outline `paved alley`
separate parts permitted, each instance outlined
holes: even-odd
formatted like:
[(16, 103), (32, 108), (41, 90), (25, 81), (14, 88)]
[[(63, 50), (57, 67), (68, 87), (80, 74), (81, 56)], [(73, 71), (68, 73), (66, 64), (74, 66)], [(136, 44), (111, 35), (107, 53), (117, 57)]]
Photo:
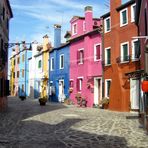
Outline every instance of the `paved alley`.
[(148, 147), (148, 136), (142, 128), (139, 128), (139, 123), (137, 118), (137, 114), (126, 113), (110, 112), (110, 111), (93, 108), (80, 108), (75, 106), (59, 104), (49, 103), (45, 106), (40, 106), (38, 101), (28, 99), (24, 101), (19, 100), (21, 99), (9, 97), (9, 106), (7, 111), (3, 113), (0, 113), (0, 148), (122, 148), (126, 147), (133, 148), (144, 148)]

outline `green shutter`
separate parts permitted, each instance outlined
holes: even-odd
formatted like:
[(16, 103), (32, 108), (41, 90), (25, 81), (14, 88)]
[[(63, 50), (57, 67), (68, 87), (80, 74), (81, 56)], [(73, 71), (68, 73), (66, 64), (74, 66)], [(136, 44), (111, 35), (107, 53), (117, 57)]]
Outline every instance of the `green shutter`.
[(107, 64), (111, 64), (111, 52), (109, 48), (107, 51)]
[(127, 11), (126, 10), (122, 12), (122, 14), (123, 24), (126, 24), (127, 22)]
[(123, 46), (123, 61), (127, 61), (128, 59), (128, 45), (126, 44), (124, 45)]

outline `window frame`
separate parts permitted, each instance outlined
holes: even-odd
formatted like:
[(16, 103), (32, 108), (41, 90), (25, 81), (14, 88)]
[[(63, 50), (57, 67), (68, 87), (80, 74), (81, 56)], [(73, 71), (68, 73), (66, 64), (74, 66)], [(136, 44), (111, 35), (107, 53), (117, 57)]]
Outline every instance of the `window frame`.
[(83, 30), (85, 33), (86, 29), (86, 23), (87, 22), (83, 21)]
[(136, 4), (135, 2), (132, 6), (131, 4), (131, 22), (135, 22), (135, 18), (134, 7), (135, 5), (135, 10), (136, 8)]
[[(78, 65), (84, 64), (84, 48), (80, 48), (82, 49), (78, 49), (78, 51), (77, 51), (79, 55), (79, 57), (76, 58), (80, 58), (76, 60), (78, 60)], [(83, 50), (83, 55), (82, 56), (83, 58), (80, 57), (80, 51), (81, 53)]]
[(138, 58), (136, 58), (135, 55), (135, 49), (134, 42), (138, 41), (138, 39), (135, 39), (131, 41), (132, 49), (132, 54), (131, 58), (132, 56), (132, 61), (136, 61), (140, 59)]
[[(101, 60), (101, 47), (102, 49), (101, 43), (96, 43), (98, 44), (94, 44), (94, 59), (95, 63), (96, 61), (100, 61)], [(96, 55), (97, 51), (96, 53), (97, 49), (96, 51), (97, 48), (96, 48), (99, 44), (100, 46), (100, 58), (98, 60), (97, 57), (97, 53)]]
[(128, 55), (126, 56), (129, 56), (129, 42), (124, 42), (120, 44), (120, 53), (121, 59), (120, 57), (121, 63), (128, 63), (129, 61), (130, 60), (124, 61), (123, 52), (123, 46), (127, 44), (127, 49), (128, 47), (127, 51), (128, 49)]
[(77, 90), (79, 92), (81, 92), (83, 87), (83, 77), (77, 77), (77, 84), (78, 82), (77, 87), (78, 85)]
[[(107, 33), (111, 31), (111, 17), (110, 16), (106, 18), (105, 17), (104, 21), (105, 31), (104, 29), (105, 33)], [(109, 30), (107, 30), (107, 20), (110, 20), (110, 26)]]
[(25, 60), (25, 56), (26, 55), (22, 54), (22, 62), (26, 61)]
[(50, 70), (53, 71), (54, 71), (54, 57), (51, 57), (50, 62)]
[(111, 53), (110, 56), (110, 63), (108, 65), (107, 61), (108, 60), (107, 56), (108, 58), (107, 54), (107, 50), (110, 50), (110, 54), (111, 52), (111, 47), (107, 47), (106, 49), (105, 47), (105, 66), (110, 66), (111, 64)]
[[(64, 54), (61, 54), (60, 57), (60, 61), (59, 66), (60, 64), (59, 68), (61, 69), (64, 69)], [(63, 58), (63, 68), (62, 65), (62, 56)]]
[[(126, 26), (128, 23), (128, 8), (126, 8), (120, 11), (120, 27)], [(122, 14), (125, 10), (126, 12), (126, 17), (127, 21), (124, 25), (123, 22), (123, 15)]]
[[(110, 83), (112, 82), (112, 79), (105, 79), (105, 97), (109, 98), (110, 96), (109, 97), (110, 93), (108, 96), (107, 92), (108, 94), (108, 89), (107, 82), (110, 81)], [(111, 87), (111, 85), (110, 85), (110, 89)], [(109, 89), (109, 91), (110, 91), (110, 90)]]
[[(78, 29), (77, 24), (78, 23), (74, 23), (73, 25), (72, 23), (72, 35), (76, 35), (77, 33), (77, 27)], [(76, 31), (74, 27), (74, 26), (76, 26)]]

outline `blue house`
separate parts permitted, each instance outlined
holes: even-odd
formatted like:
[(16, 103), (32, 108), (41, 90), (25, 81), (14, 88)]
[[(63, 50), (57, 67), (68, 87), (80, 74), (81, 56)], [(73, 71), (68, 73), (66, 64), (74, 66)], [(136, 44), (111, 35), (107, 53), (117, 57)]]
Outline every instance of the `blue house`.
[(18, 63), (19, 61), (19, 70), (20, 70), (17, 74), (19, 78), (18, 85), (19, 86), (18, 89), (19, 87), (18, 93), (19, 91), (19, 96), (21, 96), (28, 97), (29, 93), (28, 95), (29, 78), (29, 70), (28, 57), (29, 59), (32, 55), (32, 51), (29, 49), (30, 48), (26, 46), (25, 42), (23, 42), (22, 47), (20, 49)]
[(50, 66), (49, 75), (49, 100), (55, 102), (63, 102), (65, 98), (68, 98), (69, 96), (69, 60), (70, 44), (69, 42), (62, 44), (61, 43), (61, 26), (59, 25), (54, 25), (54, 48), (50, 51), (49, 60), (49, 68)]

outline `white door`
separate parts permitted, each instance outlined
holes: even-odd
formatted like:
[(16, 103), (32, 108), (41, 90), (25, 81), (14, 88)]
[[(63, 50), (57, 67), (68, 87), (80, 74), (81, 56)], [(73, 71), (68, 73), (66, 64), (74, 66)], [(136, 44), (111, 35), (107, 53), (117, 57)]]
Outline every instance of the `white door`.
[(139, 80), (136, 80), (130, 79), (130, 94), (131, 108), (132, 110), (136, 110), (139, 109)]
[(94, 78), (94, 104), (97, 105), (99, 104), (100, 96), (101, 98), (101, 94), (100, 91), (101, 93), (100, 87), (101, 89), (101, 79), (97, 78)]
[(64, 97), (64, 80), (59, 80), (59, 92), (58, 99), (59, 97), (59, 102), (63, 102), (65, 98)]

